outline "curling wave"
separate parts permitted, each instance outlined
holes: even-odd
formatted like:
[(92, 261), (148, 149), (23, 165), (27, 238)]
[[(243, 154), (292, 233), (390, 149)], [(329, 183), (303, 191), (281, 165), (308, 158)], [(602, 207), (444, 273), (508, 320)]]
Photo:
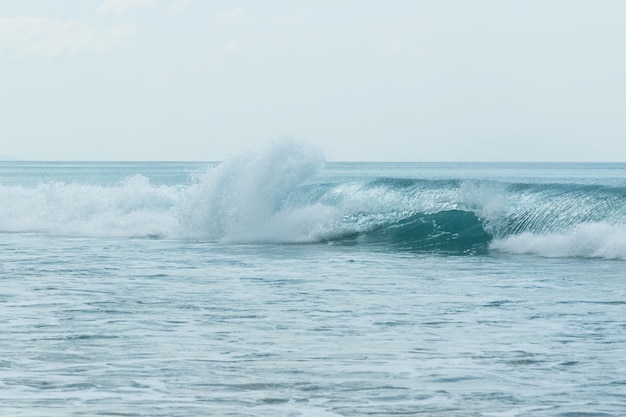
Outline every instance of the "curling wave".
[(449, 210), (435, 213), (418, 213), (395, 221), (374, 226), (369, 230), (354, 233), (334, 239), (334, 242), (345, 244), (363, 244), (383, 246), (389, 248), (414, 251), (430, 251), (450, 253), (485, 253), (492, 237), (484, 230), (482, 221), (474, 213), (460, 210)]
[(143, 175), (135, 175), (115, 185), (49, 182), (34, 186), (0, 185), (0, 232), (38, 232), (84, 236), (153, 237), (239, 243), (318, 243), (342, 245), (360, 245), (388, 250), (424, 251), (448, 253), (485, 253), (492, 251), (566, 257), (593, 257), (609, 259), (626, 259), (626, 187), (556, 183), (552, 184), (516, 183), (486, 180), (393, 178), (385, 177), (347, 177), (324, 175), (324, 157), (322, 153), (301, 143), (287, 140), (278, 142), (260, 152), (247, 154), (209, 168), (190, 182), (176, 185), (154, 185)]

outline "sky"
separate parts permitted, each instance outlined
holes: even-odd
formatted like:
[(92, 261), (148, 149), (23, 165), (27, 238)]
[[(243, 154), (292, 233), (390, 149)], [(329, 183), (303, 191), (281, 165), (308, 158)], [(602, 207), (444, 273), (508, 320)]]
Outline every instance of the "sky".
[(332, 161), (626, 161), (626, 1), (620, 0), (436, 0), (247, 1), (201, 0), (23, 0), (0, 3), (0, 156), (33, 160), (222, 160), (286, 136), (323, 149)]

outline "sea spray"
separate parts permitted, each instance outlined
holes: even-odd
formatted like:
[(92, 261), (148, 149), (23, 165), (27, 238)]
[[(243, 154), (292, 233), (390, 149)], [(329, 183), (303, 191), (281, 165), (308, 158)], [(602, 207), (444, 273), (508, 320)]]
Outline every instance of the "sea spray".
[(309, 179), (323, 167), (324, 159), (322, 152), (303, 143), (285, 139), (274, 143), (260, 152), (247, 154), (233, 158), (209, 170), (198, 182), (183, 192), (180, 215), (181, 236), (235, 242), (283, 242), (316, 240), (315, 234), (321, 232), (320, 225), (332, 215), (332, 208), (321, 204), (299, 207), (287, 207), (286, 203), (295, 189)]

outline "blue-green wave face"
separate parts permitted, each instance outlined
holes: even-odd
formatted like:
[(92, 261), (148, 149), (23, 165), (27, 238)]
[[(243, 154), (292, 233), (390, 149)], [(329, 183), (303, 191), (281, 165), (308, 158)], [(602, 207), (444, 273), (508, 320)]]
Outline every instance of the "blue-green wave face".
[(394, 250), (471, 254), (486, 253), (492, 236), (484, 230), (483, 221), (477, 217), (474, 213), (460, 210), (449, 210), (435, 213), (417, 213), (395, 221), (378, 225), (367, 231), (343, 237), (335, 238), (334, 242), (344, 244), (358, 244), (379, 246)]

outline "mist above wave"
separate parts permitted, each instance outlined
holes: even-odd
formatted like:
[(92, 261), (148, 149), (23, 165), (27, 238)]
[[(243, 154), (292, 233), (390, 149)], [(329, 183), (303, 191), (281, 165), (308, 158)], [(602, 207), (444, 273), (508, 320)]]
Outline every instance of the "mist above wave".
[(332, 221), (333, 207), (316, 204), (295, 207), (288, 204), (290, 196), (296, 188), (310, 179), (323, 168), (324, 158), (321, 152), (300, 142), (282, 140), (259, 152), (241, 155), (212, 168), (195, 183), (181, 193), (179, 219), (181, 236), (205, 239), (223, 240), (233, 242), (300, 242), (316, 240), (326, 222)]

